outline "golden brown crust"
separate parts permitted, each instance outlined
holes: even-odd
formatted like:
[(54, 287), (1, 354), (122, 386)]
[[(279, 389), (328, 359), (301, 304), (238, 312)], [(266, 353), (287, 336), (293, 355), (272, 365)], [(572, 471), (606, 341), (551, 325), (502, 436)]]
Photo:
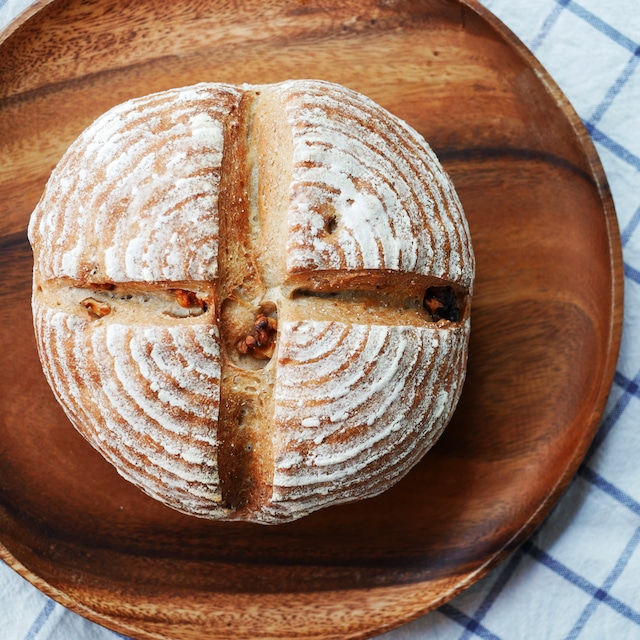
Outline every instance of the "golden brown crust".
[(322, 507), (375, 495), (401, 479), (435, 442), (454, 410), (464, 380), (474, 262), (466, 220), (453, 187), (427, 144), (414, 131), (367, 99), (343, 87), (317, 81), (294, 81), (260, 87), (201, 84), (129, 101), (104, 115), (78, 138), (55, 169), (30, 223), (29, 235), (34, 251), (34, 324), (43, 367), (53, 391), (77, 429), (131, 482), (171, 507), (200, 517), (274, 523), (295, 519)]

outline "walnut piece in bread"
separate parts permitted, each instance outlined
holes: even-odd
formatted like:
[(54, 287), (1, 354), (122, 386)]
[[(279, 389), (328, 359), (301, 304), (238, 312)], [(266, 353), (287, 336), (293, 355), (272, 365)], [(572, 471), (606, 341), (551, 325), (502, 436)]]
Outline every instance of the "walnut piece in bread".
[(299, 80), (264, 86), (205, 83), (150, 95), (113, 107), (79, 136), (54, 170), (28, 227), (34, 254), (33, 317), (39, 353), (47, 380), (73, 425), (126, 478), (149, 495), (182, 512), (204, 518), (274, 523), (291, 521), (323, 507), (374, 496), (396, 483), (420, 460), (442, 432), (458, 402), (465, 375), (470, 325), (470, 304), (475, 268), (468, 226), (453, 185), (424, 139), (407, 125), (359, 93), (324, 81)]

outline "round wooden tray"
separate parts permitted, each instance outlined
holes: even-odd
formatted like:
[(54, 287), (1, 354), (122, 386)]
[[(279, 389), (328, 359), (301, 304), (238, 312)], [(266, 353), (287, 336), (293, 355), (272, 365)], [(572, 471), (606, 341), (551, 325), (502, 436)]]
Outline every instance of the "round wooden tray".
[[(377, 634), (435, 608), (486, 573), (520, 544), (548, 512), (582, 460), (601, 416), (615, 367), (622, 319), (622, 261), (613, 205), (598, 157), (576, 114), (542, 68), (508, 30), (474, 0), (375, 1), (363, 0), (206, 2), (147, 0), (54, 0), (14, 23), (4, 31), (0, 54), (0, 556), (41, 590), (86, 617), (136, 638), (358, 638)], [(70, 142), (99, 114), (129, 97), (201, 81), (272, 82), (295, 77), (317, 77), (345, 84), (370, 96), (422, 132), (450, 171), (468, 215), (478, 264), (468, 378), (458, 412), (439, 443), (401, 484), (377, 498), (316, 513), (293, 524), (274, 526), (206, 522), (170, 511), (126, 483), (70, 426), (46, 384), (36, 355), (30, 317), (31, 254), (24, 231), (50, 171)]]

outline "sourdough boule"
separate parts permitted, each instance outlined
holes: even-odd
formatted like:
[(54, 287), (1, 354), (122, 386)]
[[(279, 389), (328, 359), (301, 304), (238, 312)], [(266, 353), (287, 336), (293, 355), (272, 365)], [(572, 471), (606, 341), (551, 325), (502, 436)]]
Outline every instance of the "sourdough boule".
[(109, 110), (80, 135), (56, 166), (29, 223), (29, 237), (34, 253), (33, 317), (39, 353), (48, 383), (74, 426), (125, 478), (156, 499), (184, 513), (214, 519), (278, 523), (293, 520), (321, 508), (373, 496), (396, 484), (423, 456), (447, 425), (460, 395), (466, 371), (474, 261), (467, 222), (452, 183), (423, 137), (364, 95), (324, 81), (298, 80), (263, 86), (204, 83), (134, 99)]

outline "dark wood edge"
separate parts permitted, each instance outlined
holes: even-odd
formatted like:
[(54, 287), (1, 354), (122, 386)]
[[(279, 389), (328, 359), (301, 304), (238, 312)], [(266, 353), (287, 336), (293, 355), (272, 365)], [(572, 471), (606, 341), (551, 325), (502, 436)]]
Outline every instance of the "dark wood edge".
[(7, 24), (4, 28), (0, 29), (0, 45), (6, 40), (25, 23), (32, 17), (46, 6), (56, 0), (36, 0), (35, 2), (26, 8)]

